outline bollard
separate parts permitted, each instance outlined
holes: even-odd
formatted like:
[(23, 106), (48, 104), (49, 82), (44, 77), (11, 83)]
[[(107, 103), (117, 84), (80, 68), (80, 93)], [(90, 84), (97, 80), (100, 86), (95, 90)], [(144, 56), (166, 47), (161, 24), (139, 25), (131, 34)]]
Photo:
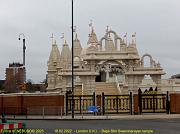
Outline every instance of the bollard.
[(83, 118), (83, 111), (84, 109), (82, 105), (82, 111), (81, 116), (82, 114), (82, 120)]
[(15, 114), (13, 116), (15, 121)]
[(7, 119), (5, 117), (5, 113), (2, 113), (2, 120), (1, 118), (2, 122), (3, 123), (7, 123)]
[(26, 118), (27, 120), (28, 109), (27, 107), (26, 110)]
[(42, 110), (43, 114), (43, 120), (44, 118), (44, 105)]
[(61, 120), (62, 118), (62, 105), (61, 107)]

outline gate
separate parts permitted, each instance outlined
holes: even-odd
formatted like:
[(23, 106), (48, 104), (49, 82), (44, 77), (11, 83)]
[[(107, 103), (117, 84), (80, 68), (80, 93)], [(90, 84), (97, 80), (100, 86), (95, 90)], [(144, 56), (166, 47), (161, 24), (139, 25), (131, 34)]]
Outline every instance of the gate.
[(141, 93), (141, 92), (140, 90), (138, 94), (139, 98), (139, 110), (140, 114), (143, 113), (169, 113), (170, 106), (168, 105), (170, 104), (169, 102), (168, 91), (167, 94), (160, 94), (156, 92), (150, 93), (151, 94), (145, 93)]
[[(87, 108), (88, 106), (92, 106), (93, 104), (95, 107), (95, 93), (92, 94), (94, 95), (74, 95), (74, 113), (77, 114), (88, 113)], [(66, 94), (66, 115), (72, 113), (72, 95)]]
[(103, 115), (106, 113), (113, 113), (111, 114), (116, 113), (114, 114), (123, 113), (128, 113), (132, 114), (132, 94), (131, 91), (129, 95), (104, 95), (104, 93), (102, 93), (102, 111)]

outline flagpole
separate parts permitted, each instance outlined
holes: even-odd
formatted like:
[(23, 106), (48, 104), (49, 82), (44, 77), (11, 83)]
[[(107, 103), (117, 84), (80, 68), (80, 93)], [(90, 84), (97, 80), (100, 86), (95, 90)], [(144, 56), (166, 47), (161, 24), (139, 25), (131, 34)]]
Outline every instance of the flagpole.
[(126, 46), (127, 44), (127, 31), (126, 33)]

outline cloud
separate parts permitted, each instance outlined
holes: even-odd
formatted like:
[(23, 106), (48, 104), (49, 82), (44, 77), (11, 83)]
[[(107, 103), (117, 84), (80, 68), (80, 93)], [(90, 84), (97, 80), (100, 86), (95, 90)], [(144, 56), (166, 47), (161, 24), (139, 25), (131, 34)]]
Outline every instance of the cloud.
[[(88, 25), (92, 18), (95, 30), (99, 39), (103, 36), (107, 25), (108, 25), (121, 36), (128, 31), (128, 41), (131, 42), (131, 33), (136, 31), (137, 35), (137, 45), (140, 55), (146, 53), (150, 53), (155, 59), (159, 61), (169, 75), (178, 73), (180, 66), (178, 56), (179, 58), (180, 38), (179, 39), (180, 31), (180, 9), (178, 6), (180, 2), (179, 0), (153, 0), (149, 1), (139, 0), (134, 1), (130, 0), (90, 0), (92, 1), (84, 0), (74, 0), (74, 22), (77, 27), (78, 36), (80, 39), (83, 46), (85, 47), (87, 42), (89, 31)], [(0, 45), (0, 78), (4, 80), (5, 74), (5, 68), (8, 67), (9, 62), (18, 61), (22, 62), (22, 41), (17, 40), (19, 33), (23, 32), (26, 36), (27, 54), (27, 79), (32, 79), (36, 82), (42, 81), (45, 77), (47, 69), (47, 62), (51, 48), (51, 41), (50, 36), (53, 31), (59, 47), (61, 50), (62, 42), (60, 38), (61, 33), (65, 33), (65, 37), (70, 45), (71, 39), (71, 0), (15, 0), (0, 0), (0, 38), (1, 36)]]

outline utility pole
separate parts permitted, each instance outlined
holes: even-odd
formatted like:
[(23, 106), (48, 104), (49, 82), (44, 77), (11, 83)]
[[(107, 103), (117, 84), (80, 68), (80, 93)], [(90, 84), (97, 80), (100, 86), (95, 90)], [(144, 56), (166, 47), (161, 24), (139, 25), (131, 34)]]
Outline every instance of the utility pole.
[(72, 29), (72, 118), (74, 118), (74, 38), (73, 40), (74, 36), (74, 29), (73, 18), (74, 20), (73, 16), (74, 18), (73, 13), (73, 0), (72, 1), (72, 24), (71, 29), (72, 27), (71, 31)]

